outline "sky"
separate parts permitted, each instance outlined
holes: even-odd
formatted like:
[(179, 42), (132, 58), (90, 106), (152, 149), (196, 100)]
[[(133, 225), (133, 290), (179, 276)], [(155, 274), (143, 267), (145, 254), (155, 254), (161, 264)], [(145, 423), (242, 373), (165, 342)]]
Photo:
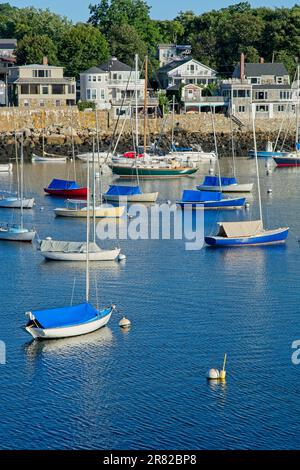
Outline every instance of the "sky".
[[(199, 14), (209, 10), (222, 8), (239, 2), (242, 0), (209, 0), (208, 2), (203, 0), (148, 0), (147, 3), (152, 7), (151, 12), (152, 19), (171, 19), (175, 17), (180, 10), (191, 10)], [(80, 21), (86, 21), (88, 17), (89, 13), (88, 7), (90, 3), (95, 4), (100, 2), (97, 0), (10, 0), (1, 0), (0, 3), (9, 3), (14, 6), (21, 7), (33, 6), (39, 8), (48, 8), (54, 12), (67, 16), (75, 22)], [(294, 0), (250, 0), (251, 5), (254, 7), (262, 6), (275, 7), (291, 7), (298, 1)]]

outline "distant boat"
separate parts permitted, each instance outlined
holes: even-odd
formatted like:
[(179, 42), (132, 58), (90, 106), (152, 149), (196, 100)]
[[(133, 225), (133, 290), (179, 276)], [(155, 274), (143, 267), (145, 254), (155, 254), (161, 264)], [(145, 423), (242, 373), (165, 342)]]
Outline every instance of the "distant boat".
[(239, 209), (243, 207), (246, 202), (246, 198), (224, 198), (221, 192), (203, 192), (196, 190), (184, 190), (181, 200), (175, 203), (184, 209), (187, 208), (198, 209), (196, 208), (211, 209)]
[[(61, 261), (80, 261), (82, 262), (86, 260), (87, 244), (80, 242), (58, 241), (45, 239), (38, 242), (38, 248), (42, 256), (48, 260)], [(117, 259), (121, 250), (117, 248), (110, 250), (102, 250), (96, 243), (90, 242), (89, 249), (89, 253), (90, 261), (112, 261)]]
[(253, 188), (253, 183), (242, 184), (238, 184), (236, 177), (223, 177), (219, 178), (218, 176), (206, 176), (202, 184), (197, 186), (197, 189), (201, 191), (212, 191), (233, 192), (238, 192), (242, 193), (251, 192)]
[(48, 152), (43, 152), (41, 156), (36, 154), (33, 154), (32, 157), (32, 161), (35, 162), (55, 162), (53, 163), (61, 162), (65, 162), (67, 161), (67, 157), (65, 156), (59, 156), (54, 154), (46, 153)]
[[(35, 339), (54, 339), (77, 336), (90, 333), (99, 329), (108, 323), (115, 308), (114, 306), (108, 307), (101, 310), (96, 309), (91, 305), (89, 300), (90, 296), (90, 271), (89, 267), (90, 257), (89, 249), (90, 245), (90, 217), (88, 213), (86, 224), (86, 250), (85, 254), (86, 266), (86, 274), (85, 281), (86, 289), (85, 302), (75, 306), (53, 309), (40, 310), (33, 312), (27, 312), (28, 321), (25, 327), (26, 331)], [(89, 191), (87, 191), (87, 204), (90, 205), (90, 199)]]
[(0, 164), (0, 173), (11, 173), (13, 169), (13, 164), (11, 163), (7, 163), (9, 164)]
[[(285, 155), (289, 152), (283, 151), (277, 151), (273, 150), (273, 143), (269, 141), (268, 141), (266, 145), (266, 149), (265, 150), (257, 151), (257, 157), (260, 158), (265, 158), (280, 157)], [(248, 157), (253, 158), (255, 158), (255, 150), (250, 150), (248, 153)]]
[(53, 179), (49, 186), (43, 190), (49, 195), (67, 198), (87, 198), (87, 188), (80, 187), (75, 181), (64, 180), (58, 179)]
[(109, 190), (105, 193), (102, 196), (104, 200), (113, 202), (117, 202), (126, 200), (126, 202), (156, 202), (159, 192), (145, 193), (142, 192), (139, 186), (128, 186), (114, 185), (110, 185)]
[(216, 236), (209, 236), (205, 237), (205, 242), (209, 245), (216, 247), (231, 247), (255, 245), (261, 245), (259, 246), (284, 243), (288, 236), (289, 228), (287, 227), (265, 230), (263, 224), (263, 220), (261, 196), (258, 162), (256, 143), (255, 123), (253, 115), (252, 117), (255, 156), (257, 180), (259, 207), (260, 219), (252, 221), (226, 222), (221, 222), (219, 225), (219, 230)]
[[(67, 207), (58, 208), (54, 209), (55, 215), (63, 217), (86, 218), (88, 213), (91, 216), (93, 216), (93, 206), (89, 205), (89, 212), (87, 209), (87, 202), (83, 200), (67, 200)], [(125, 211), (125, 206), (117, 206), (117, 207), (107, 204), (100, 204), (99, 206), (95, 205), (95, 218), (118, 218), (122, 217)]]
[(300, 151), (296, 152), (292, 152), (280, 157), (273, 157), (275, 162), (278, 167), (296, 167), (300, 166)]
[(157, 162), (142, 162), (134, 162), (131, 164), (111, 164), (111, 168), (113, 172), (118, 175), (122, 178), (129, 179), (134, 179), (138, 176), (138, 177), (143, 179), (176, 178), (180, 177), (189, 176), (197, 172), (199, 168), (194, 168), (172, 163), (167, 161)]
[(35, 202), (34, 198), (23, 198), (22, 201), (20, 197), (7, 196), (9, 197), (0, 196), (0, 208), (19, 209), (23, 206), (23, 209), (32, 209), (35, 203)]

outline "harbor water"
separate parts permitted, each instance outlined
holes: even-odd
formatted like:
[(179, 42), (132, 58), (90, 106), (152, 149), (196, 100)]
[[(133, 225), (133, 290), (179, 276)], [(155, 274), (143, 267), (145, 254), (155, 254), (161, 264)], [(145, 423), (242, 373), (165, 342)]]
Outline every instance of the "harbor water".
[[(184, 240), (121, 240), (102, 242), (103, 247), (120, 245), (127, 258), (125, 263), (91, 263), (91, 288), (95, 302), (96, 284), (100, 306), (114, 304), (132, 321), (132, 329), (123, 332), (118, 326), (119, 316), (115, 314), (106, 328), (82, 337), (34, 343), (23, 329), (26, 311), (69, 305), (71, 301), (80, 302), (84, 299), (85, 264), (46, 262), (32, 246), (0, 241), (1, 282), (0, 339), (6, 346), (6, 365), (0, 365), (0, 449), (299, 449), (300, 407), (299, 395), (300, 367), (292, 363), (292, 343), (300, 338), (299, 293), (300, 246), (299, 189), (300, 168), (275, 170), (266, 175), (264, 161), (259, 161), (265, 228), (290, 226), (290, 234), (286, 245), (278, 246), (219, 249), (205, 247), (198, 251), (186, 251)], [(26, 188), (36, 199), (36, 207), (24, 214), (26, 226), (35, 226), (40, 238), (51, 237), (63, 240), (85, 240), (85, 220), (54, 218), (53, 208), (63, 206), (63, 201), (44, 195), (43, 188), (55, 177), (65, 178), (72, 173), (70, 164), (27, 164), (25, 170)], [(255, 182), (255, 188), (248, 211), (206, 211), (205, 216), (205, 233), (216, 233), (218, 221), (258, 218), (255, 165), (254, 160), (240, 159), (237, 170), (240, 182)], [(204, 166), (195, 177), (141, 183), (144, 190), (159, 191), (161, 201), (179, 199), (183, 189), (195, 188), (209, 168)], [(209, 383), (205, 378), (210, 367), (221, 367), (225, 351), (228, 355), (226, 383)], [(0, 174), (0, 190), (15, 189), (16, 176)], [(18, 221), (18, 213), (0, 209), (0, 222)], [(85, 164), (77, 163), (78, 179), (84, 182)], [(221, 161), (223, 175), (230, 168), (229, 158)], [(104, 176), (104, 188), (111, 180), (111, 176)]]

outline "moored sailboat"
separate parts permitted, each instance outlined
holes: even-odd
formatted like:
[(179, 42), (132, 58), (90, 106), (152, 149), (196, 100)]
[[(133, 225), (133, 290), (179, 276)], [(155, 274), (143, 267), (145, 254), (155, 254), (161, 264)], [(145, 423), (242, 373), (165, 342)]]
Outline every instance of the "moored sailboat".
[(203, 192), (196, 190), (184, 190), (181, 200), (176, 202), (177, 205), (184, 209), (189, 208), (196, 209), (200, 208), (205, 209), (239, 209), (243, 207), (246, 202), (246, 198), (224, 198), (221, 192)]

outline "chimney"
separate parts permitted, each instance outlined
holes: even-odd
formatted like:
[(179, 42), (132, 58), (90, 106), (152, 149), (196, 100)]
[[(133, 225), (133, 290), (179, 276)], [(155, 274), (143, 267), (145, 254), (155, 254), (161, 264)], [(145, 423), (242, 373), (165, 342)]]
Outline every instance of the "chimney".
[(48, 58), (49, 57), (45, 56), (43, 58), (43, 66), (47, 66), (48, 64)]
[(245, 58), (244, 53), (241, 53), (240, 60), (240, 79), (243, 80), (245, 76)]

